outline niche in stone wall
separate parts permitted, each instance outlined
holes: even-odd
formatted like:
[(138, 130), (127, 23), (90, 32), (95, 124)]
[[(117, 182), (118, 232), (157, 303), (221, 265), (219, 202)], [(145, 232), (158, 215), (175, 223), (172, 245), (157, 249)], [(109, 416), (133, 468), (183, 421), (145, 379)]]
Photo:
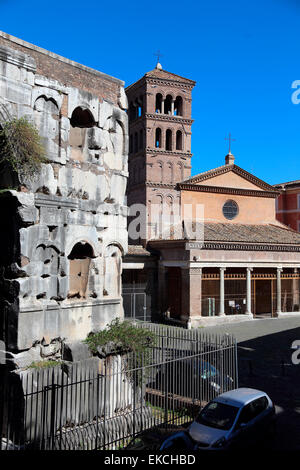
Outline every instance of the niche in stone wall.
[(87, 129), (91, 128), (95, 126), (95, 122), (91, 112), (87, 109), (83, 109), (82, 107), (77, 107), (73, 112), (70, 121), (71, 126), (69, 136), (69, 141), (71, 148), (71, 158), (78, 161), (84, 161), (84, 150), (86, 146)]
[(68, 257), (69, 261), (69, 287), (68, 298), (85, 299), (87, 295), (87, 291), (89, 276), (89, 272), (90, 268), (91, 260), (94, 256), (92, 246), (84, 242), (80, 242), (75, 244), (71, 252)]
[(60, 121), (59, 113), (59, 109), (57, 104), (55, 100), (42, 95), (37, 98), (34, 104), (34, 119), (40, 135), (42, 137), (45, 147), (47, 155), (50, 159), (56, 161), (59, 157), (59, 148), (60, 130), (59, 119)]
[(121, 293), (121, 258), (122, 254), (120, 248), (115, 245), (110, 245), (106, 247), (104, 255), (104, 289), (103, 294), (107, 296), (120, 297)]
[(112, 145), (112, 150), (115, 155), (124, 155), (125, 153), (125, 135), (123, 125), (120, 121), (116, 119), (113, 116), (108, 118), (107, 123), (110, 139), (110, 141)]

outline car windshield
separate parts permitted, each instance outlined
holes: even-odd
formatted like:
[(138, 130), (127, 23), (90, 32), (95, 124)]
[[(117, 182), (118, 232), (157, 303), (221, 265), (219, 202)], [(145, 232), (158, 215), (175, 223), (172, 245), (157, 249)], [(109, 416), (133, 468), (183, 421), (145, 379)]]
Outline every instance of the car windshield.
[(202, 410), (196, 419), (196, 422), (207, 426), (219, 429), (225, 430), (229, 430), (232, 426), (236, 417), (237, 413), (239, 409), (236, 407), (214, 401), (212, 401)]

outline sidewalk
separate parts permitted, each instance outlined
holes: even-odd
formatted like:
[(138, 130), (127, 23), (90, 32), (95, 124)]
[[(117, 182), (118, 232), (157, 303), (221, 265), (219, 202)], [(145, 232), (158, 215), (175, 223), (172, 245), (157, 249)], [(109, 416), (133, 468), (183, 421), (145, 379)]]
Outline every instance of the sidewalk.
[(300, 317), (285, 319), (255, 319), (251, 321), (235, 324), (229, 324), (205, 328), (205, 332), (229, 333), (235, 336), (238, 344), (239, 386), (245, 386), (262, 390), (269, 394), (276, 406), (276, 410), (278, 426), (278, 433), (276, 439), (271, 445), (272, 450), (300, 450), (300, 365), (292, 365), (291, 356), (293, 351), (291, 347), (294, 340), (300, 340)]

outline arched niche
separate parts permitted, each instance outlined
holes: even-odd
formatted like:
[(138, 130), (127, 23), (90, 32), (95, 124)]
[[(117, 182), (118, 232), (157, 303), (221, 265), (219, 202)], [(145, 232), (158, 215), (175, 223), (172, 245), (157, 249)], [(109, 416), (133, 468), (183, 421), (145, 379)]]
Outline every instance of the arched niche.
[(60, 127), (60, 116), (59, 107), (56, 101), (53, 97), (49, 97), (45, 95), (39, 95), (36, 99), (33, 106), (34, 112), (34, 118), (35, 124), (43, 141), (45, 148), (47, 157), (51, 160), (58, 161), (59, 159), (59, 155)]
[(88, 296), (87, 290), (88, 284), (91, 259), (94, 258), (94, 254), (92, 246), (88, 243), (84, 241), (80, 242), (77, 242), (73, 247), (68, 257), (69, 263), (69, 287), (68, 298), (84, 299)]
[(110, 244), (105, 248), (104, 253), (104, 286), (103, 295), (113, 297), (121, 297), (121, 282), (122, 260), (122, 250), (118, 245), (114, 244)]

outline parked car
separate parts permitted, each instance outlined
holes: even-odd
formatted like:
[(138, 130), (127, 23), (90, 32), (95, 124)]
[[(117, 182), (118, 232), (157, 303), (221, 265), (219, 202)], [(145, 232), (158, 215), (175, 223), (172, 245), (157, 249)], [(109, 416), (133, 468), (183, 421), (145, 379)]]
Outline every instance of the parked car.
[(184, 430), (186, 431), (181, 431), (174, 434), (170, 436), (164, 441), (159, 449), (161, 451), (169, 451), (173, 450), (177, 452), (184, 451), (189, 451), (187, 450), (193, 451), (197, 450), (197, 443), (191, 439), (190, 435), (189, 435), (188, 431)]
[(206, 450), (210, 449), (217, 450), (223, 449), (244, 448), (262, 441), (275, 430), (275, 409), (274, 405), (269, 397), (265, 392), (249, 388), (239, 388), (227, 392), (220, 395), (207, 404), (201, 411), (195, 420), (188, 429), (188, 433), (192, 440), (196, 442), (198, 450)]
[(153, 383), (149, 383), (148, 387), (156, 389), (163, 392), (172, 393), (184, 397), (199, 399), (208, 401), (221, 392), (233, 389), (234, 379), (227, 374), (223, 374), (213, 365), (209, 362), (198, 358), (189, 358), (168, 362), (160, 368)]

